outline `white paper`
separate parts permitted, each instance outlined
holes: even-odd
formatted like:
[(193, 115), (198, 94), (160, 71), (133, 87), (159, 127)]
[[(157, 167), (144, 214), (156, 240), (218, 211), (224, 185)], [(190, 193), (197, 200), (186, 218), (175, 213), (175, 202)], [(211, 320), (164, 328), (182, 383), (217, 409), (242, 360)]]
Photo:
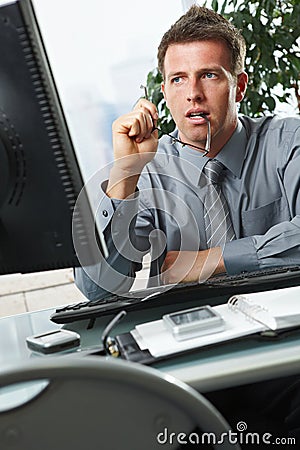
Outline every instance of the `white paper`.
[[(267, 329), (263, 325), (251, 320), (238, 311), (230, 310), (227, 304), (212, 307), (221, 314), (225, 322), (225, 330), (217, 333), (186, 340), (182, 341), (177, 341), (173, 336), (170, 330), (166, 328), (162, 319), (138, 325), (132, 333), (141, 349), (142, 350), (148, 349), (152, 356), (158, 357), (224, 341), (252, 334)], [(282, 318), (284, 315), (285, 321), (298, 315), (300, 325), (300, 286), (258, 293), (242, 295), (254, 303), (268, 309), (271, 318)], [(263, 312), (263, 319), (267, 319), (267, 313)]]

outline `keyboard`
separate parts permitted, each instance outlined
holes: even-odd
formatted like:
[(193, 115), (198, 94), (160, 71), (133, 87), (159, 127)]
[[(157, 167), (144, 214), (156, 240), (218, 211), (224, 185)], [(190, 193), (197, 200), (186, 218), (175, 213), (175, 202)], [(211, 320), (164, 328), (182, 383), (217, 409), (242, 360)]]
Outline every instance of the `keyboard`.
[[(86, 319), (95, 319), (101, 316), (117, 313), (122, 310), (138, 310), (156, 306), (169, 305), (174, 305), (178, 303), (186, 303), (190, 301), (205, 299), (207, 302), (214, 297), (229, 296), (236, 294), (249, 293), (300, 285), (300, 266), (285, 266), (270, 269), (244, 273), (232, 276), (228, 275), (219, 275), (211, 278), (203, 283), (182, 283), (171, 286), (164, 286), (129, 292), (126, 296), (112, 295), (100, 300), (80, 302), (57, 308), (50, 318), (54, 323), (63, 324)], [(227, 300), (221, 300), (222, 303)]]

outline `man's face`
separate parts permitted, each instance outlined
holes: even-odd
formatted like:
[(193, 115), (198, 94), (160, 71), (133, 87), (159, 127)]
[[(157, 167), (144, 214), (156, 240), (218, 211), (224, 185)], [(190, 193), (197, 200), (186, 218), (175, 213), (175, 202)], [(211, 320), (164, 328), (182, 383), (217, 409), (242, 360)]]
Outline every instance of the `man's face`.
[(169, 47), (166, 53), (164, 65), (165, 73), (165, 80), (162, 86), (162, 90), (173, 118), (179, 130), (179, 136), (181, 140), (201, 147), (205, 146), (207, 130), (206, 120), (196, 113), (206, 113), (211, 124), (212, 142), (210, 156), (216, 154), (225, 144), (234, 132), (237, 122), (237, 112), (236, 103), (242, 100), (247, 85), (247, 74), (241, 73), (236, 81), (230, 73), (230, 53), (225, 43), (221, 41), (198, 41), (188, 43), (174, 44)]

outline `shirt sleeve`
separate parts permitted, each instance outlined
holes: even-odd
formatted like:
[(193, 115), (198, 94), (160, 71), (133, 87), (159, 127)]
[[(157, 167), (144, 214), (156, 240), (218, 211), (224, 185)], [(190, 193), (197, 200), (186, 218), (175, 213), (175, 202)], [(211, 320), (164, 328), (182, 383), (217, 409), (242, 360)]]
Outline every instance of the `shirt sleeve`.
[[(148, 223), (148, 227), (138, 226), (137, 220), (141, 206), (139, 199), (139, 192), (136, 192), (133, 198), (124, 200), (111, 199), (104, 194), (104, 192), (98, 210), (98, 221), (104, 235), (109, 255), (107, 259), (100, 257), (100, 261), (96, 264), (91, 266), (75, 268), (75, 281), (76, 285), (89, 300), (97, 300), (105, 297), (111, 294), (116, 294), (121, 295), (129, 291), (135, 279), (135, 273), (142, 269), (142, 259), (149, 249), (149, 239), (148, 239), (151, 215), (149, 211), (144, 210), (138, 220), (140, 222)], [(101, 187), (105, 190), (105, 185)]]
[(300, 265), (300, 174), (299, 170), (300, 164), (300, 129), (298, 128), (295, 133), (292, 145), (282, 153), (282, 160), (281, 175), (290, 213), (291, 220), (282, 222), (272, 226), (264, 235), (256, 235), (247, 237), (226, 243), (223, 254), (225, 268), (229, 274), (233, 274), (260, 269), (285, 265)]

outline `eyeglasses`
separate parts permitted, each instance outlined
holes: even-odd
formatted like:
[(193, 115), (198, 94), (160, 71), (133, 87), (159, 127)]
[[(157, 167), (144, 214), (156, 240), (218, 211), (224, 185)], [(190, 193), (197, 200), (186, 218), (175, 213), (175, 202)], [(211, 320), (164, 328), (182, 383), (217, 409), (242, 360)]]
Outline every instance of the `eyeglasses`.
[[(207, 155), (209, 153), (211, 144), (211, 129), (210, 122), (205, 113), (201, 114), (203, 113), (198, 114), (206, 121), (207, 125), (207, 134), (205, 148), (200, 147), (189, 143), (187, 143), (175, 137), (168, 133), (163, 131), (159, 128), (154, 126), (152, 131), (156, 130), (160, 132), (161, 136), (164, 135), (171, 137), (172, 143), (178, 143), (182, 145), (182, 147), (187, 146), (193, 148), (194, 148), (203, 152), (203, 156)], [(147, 87), (141, 84), (140, 88), (144, 90), (144, 95), (145, 99), (149, 100), (148, 94)]]

